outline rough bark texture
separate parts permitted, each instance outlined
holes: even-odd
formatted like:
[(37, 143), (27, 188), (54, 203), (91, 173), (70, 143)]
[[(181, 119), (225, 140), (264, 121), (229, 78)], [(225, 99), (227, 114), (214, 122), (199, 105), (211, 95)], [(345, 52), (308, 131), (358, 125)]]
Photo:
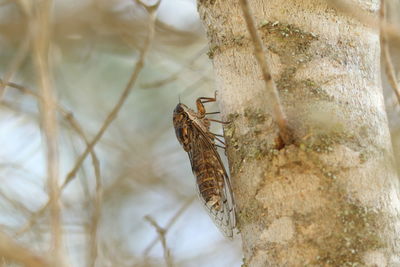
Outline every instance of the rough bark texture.
[[(392, 151), (381, 89), (379, 58), (379, 37), (377, 32), (327, 6), (324, 1), (312, 0), (251, 0), (250, 4), (265, 46), (268, 50), (267, 57), (270, 62), (274, 78), (296, 142), (279, 150), (276, 141), (278, 134), (276, 125), (270, 115), (270, 109), (259, 67), (254, 59), (252, 43), (249, 38), (238, 2), (234, 0), (198, 0), (198, 8), (210, 41), (209, 55), (213, 60), (220, 107), (225, 119), (233, 122), (225, 127), (231, 173), (237, 208), (238, 227), (243, 240), (244, 262), (247, 266), (400, 266), (400, 207), (397, 176), (394, 170)], [(373, 16), (377, 15), (380, 2), (376, 0), (361, 1), (357, 2)]]

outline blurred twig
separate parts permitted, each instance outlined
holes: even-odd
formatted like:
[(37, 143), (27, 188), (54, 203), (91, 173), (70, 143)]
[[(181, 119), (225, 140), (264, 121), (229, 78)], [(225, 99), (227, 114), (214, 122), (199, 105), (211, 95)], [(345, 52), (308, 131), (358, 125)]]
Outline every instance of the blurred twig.
[(198, 59), (204, 54), (207, 48), (203, 48), (197, 53), (185, 64), (177, 71), (173, 73), (169, 76), (165, 78), (155, 81), (141, 84), (142, 89), (151, 89), (158, 88), (176, 80), (183, 72), (186, 68), (187, 69), (193, 65), (196, 61)]
[(207, 83), (211, 83), (209, 82), (213, 80), (210, 78), (206, 76), (208, 75), (201, 75), (199, 79), (198, 79), (194, 82), (186, 87), (182, 90), (182, 94), (180, 96), (182, 97), (188, 95), (192, 93), (196, 90), (200, 88), (200, 87), (205, 85)]
[(400, 103), (400, 90), (396, 75), (391, 58), (388, 43), (387, 36), (387, 32), (383, 31), (383, 25), (386, 21), (386, 5), (385, 0), (381, 0), (380, 17), (380, 39), (382, 55), (383, 62), (388, 80), (388, 81), (392, 88), (397, 98), (399, 103)]
[(32, 212), (21, 203), (10, 197), (7, 194), (0, 190), (0, 196), (7, 201), (17, 210), (30, 215)]
[[(117, 103), (107, 117), (102, 126), (94, 138), (87, 146), (83, 154), (78, 159), (73, 169), (69, 173), (62, 187), (63, 188), (73, 179), (88, 154), (94, 147), (101, 138), (111, 123), (114, 121), (133, 88), (138, 76), (144, 65), (145, 58), (150, 48), (154, 35), (154, 25), (156, 17), (156, 11), (160, 3), (159, 0), (154, 6), (147, 6), (141, 2), (140, 3), (146, 8), (149, 13), (148, 31), (149, 31), (144, 45), (140, 52), (138, 61), (136, 63), (131, 76)], [(103, 190), (100, 183), (96, 188), (96, 192), (95, 211), (93, 215), (91, 235), (91, 246), (89, 266), (95, 266), (97, 255), (97, 227), (101, 211), (100, 207), (102, 199)]]
[[(89, 145), (89, 141), (80, 125), (74, 117), (72, 113), (61, 106), (57, 104), (57, 108), (71, 126), (74, 131), (83, 139), (86, 145)], [(96, 192), (95, 203), (101, 203), (101, 194), (100, 194), (102, 186), (101, 176), (99, 162), (96, 154), (94, 150), (91, 150), (90, 152), (96, 180)], [(27, 224), (22, 227), (17, 233), (19, 235), (29, 230), (36, 221), (45, 211), (49, 206), (50, 202), (47, 202), (43, 207), (36, 212), (32, 214)], [(29, 89), (25, 87), (15, 83), (10, 82), (5, 84), (1, 79), (0, 83), (10, 87), (18, 90), (22, 93), (33, 96), (39, 100), (41, 99), (40, 95)], [(94, 214), (93, 218), (97, 220), (99, 213), (96, 209), (100, 209), (99, 205), (95, 205), (93, 213)], [(97, 225), (97, 222), (94, 223)]]
[[(195, 197), (191, 197), (193, 198), (188, 199), (176, 213), (174, 214), (166, 225), (164, 229), (166, 232), (172, 227), (179, 217), (183, 214), (193, 201), (194, 201)], [(146, 248), (143, 253), (145, 257), (146, 257), (157, 242), (158, 238), (155, 238)]]
[(376, 29), (380, 28), (381, 33), (385, 33), (388, 37), (392, 37), (398, 41), (396, 42), (400, 42), (400, 32), (399, 28), (392, 24), (385, 21), (381, 21), (374, 16), (373, 16), (358, 5), (356, 2), (352, 1), (349, 3), (351, 1), (337, 0), (325, 0), (328, 6), (335, 8), (344, 14), (356, 19), (366, 26), (371, 28)]
[(47, 176), (47, 184), (49, 192), (49, 198), (51, 219), (52, 239), (52, 248), (54, 251), (54, 263), (59, 266), (64, 266), (62, 259), (64, 256), (62, 252), (63, 248), (60, 204), (59, 200), (60, 192), (60, 188), (58, 183), (59, 175), (58, 125), (57, 123), (56, 112), (57, 103), (53, 86), (51, 80), (49, 61), (51, 21), (52, 0), (46, 0), (36, 6), (35, 18), (33, 22), (35, 36), (33, 44), (34, 50), (34, 57), (37, 71), (38, 85), (41, 97), (39, 103), (41, 119), (46, 148)]
[(0, 256), (7, 259), (11, 261), (17, 262), (25, 266), (34, 267), (49, 267), (51, 266), (46, 259), (37, 255), (28, 249), (22, 246), (16, 242), (10, 237), (1, 231), (0, 232)]
[[(141, 4), (148, 9), (149, 15), (148, 29), (149, 31), (144, 46), (140, 52), (139, 58), (134, 68), (134, 70), (127, 85), (114, 108), (109, 114), (99, 131), (95, 137), (78, 160), (74, 168), (67, 177), (63, 185), (63, 189), (74, 176), (88, 154), (100, 139), (108, 127), (116, 117), (126, 100), (132, 90), (138, 76), (144, 65), (145, 58), (150, 48), (154, 35), (154, 25), (156, 17), (156, 11), (160, 3), (159, 1), (155, 4), (153, 9), (142, 3)], [(92, 221), (90, 237), (91, 235), (91, 248), (90, 253), (89, 266), (95, 266), (97, 255), (97, 230), (98, 224), (101, 214), (101, 206), (103, 191), (102, 185), (98, 183), (96, 189), (96, 194), (95, 207)]]
[(169, 267), (173, 266), (172, 261), (168, 247), (167, 247), (165, 235), (166, 235), (167, 229), (165, 229), (159, 226), (157, 222), (151, 217), (149, 216), (145, 216), (145, 218), (156, 230), (159, 236), (163, 249), (164, 253), (164, 257), (166, 264), (167, 267)]
[[(88, 147), (89, 141), (84, 132), (81, 126), (78, 122), (74, 117), (73, 113), (68, 110), (60, 105), (56, 103), (58, 111), (62, 114), (66, 121), (70, 124), (72, 128), (83, 140)], [(0, 85), (7, 86), (16, 89), (22, 93), (33, 96), (37, 98), (39, 102), (41, 98), (40, 95), (31, 90), (24, 86), (11, 82), (6, 83), (0, 79)], [(92, 159), (92, 163), (94, 168), (96, 180), (97, 184), (101, 182), (100, 168), (98, 158), (94, 150), (91, 150), (90, 152)], [(48, 204), (43, 208), (43, 211), (35, 212), (42, 214), (43, 212), (48, 206)]]
[[(149, 33), (147, 37), (144, 45), (139, 54), (139, 58), (134, 67), (134, 69), (127, 84), (118, 101), (105, 120), (100, 129), (91, 142), (88, 143), (85, 150), (77, 160), (74, 166), (67, 176), (61, 187), (62, 191), (76, 175), (87, 155), (92, 151), (94, 147), (101, 138), (109, 126), (117, 116), (119, 112), (133, 88), (139, 74), (144, 66), (144, 62), (154, 37), (154, 23), (156, 16), (156, 10), (159, 4), (157, 1), (156, 5), (150, 6), (145, 6), (149, 13), (149, 21), (148, 25), (149, 29)], [(31, 219), (28, 226), (24, 227), (22, 231), (26, 231), (34, 222), (47, 208), (50, 202), (47, 202)], [(95, 204), (94, 221), (97, 225), (99, 215), (98, 204)], [(99, 197), (101, 188), (98, 182), (96, 189), (96, 196)], [(91, 259), (95, 258), (96, 253), (92, 247), (91, 255)], [(90, 243), (94, 244), (94, 242), (95, 236)], [(95, 201), (95, 203), (100, 203), (99, 201)]]
[(34, 5), (31, 1), (21, 0), (12, 1), (12, 2), (16, 2), (18, 5), (23, 14), (28, 17), (32, 14), (33, 5)]
[[(10, 65), (3, 78), (4, 83), (0, 85), (0, 100), (3, 97), (6, 89), (6, 84), (12, 79), (13, 75), (17, 72), (21, 65), (24, 61), (28, 53), (31, 43), (32, 34), (31, 36), (32, 29), (30, 23), (26, 23), (26, 30), (24, 34), (24, 38), (21, 38), (22, 40), (19, 47), (18, 46), (17, 52), (10, 64)], [(16, 2), (20, 9), (22, 14), (27, 18), (29, 18), (31, 14), (31, 7), (27, 1), (16, 0)], [(4, 1), (1, 5), (9, 3), (13, 1)]]
[(278, 92), (275, 83), (272, 78), (270, 69), (269, 64), (267, 61), (262, 42), (257, 32), (256, 28), (250, 8), (248, 4), (247, 0), (241, 0), (239, 1), (246, 22), (247, 28), (249, 32), (254, 45), (254, 54), (260, 66), (263, 77), (265, 84), (266, 89), (273, 106), (273, 116), (277, 123), (280, 131), (280, 136), (285, 144), (288, 145), (292, 143), (292, 134), (287, 124), (286, 116), (282, 108), (280, 101)]
[(120, 110), (131, 92), (139, 74), (144, 66), (144, 62), (151, 45), (154, 35), (154, 22), (156, 17), (155, 13), (156, 9), (149, 11), (149, 33), (146, 39), (145, 44), (141, 50), (139, 56), (139, 58), (134, 67), (134, 69), (126, 86), (114, 107), (108, 115), (98, 132), (82, 154), (75, 163), (74, 167), (68, 174), (62, 186), (63, 189), (75, 176), (80, 167), (88, 154), (102, 137), (104, 133), (117, 116)]
[(4, 1), (0, 2), (0, 7), (6, 5), (10, 4), (14, 2), (14, 0), (2, 0)]
[(13, 76), (18, 70), (21, 64), (22, 64), (26, 57), (29, 50), (30, 44), (30, 29), (28, 26), (27, 32), (24, 39), (19, 47), (15, 56), (11, 62), (9, 68), (6, 72), (3, 79), (4, 83), (0, 84), (0, 99), (4, 96), (6, 85), (12, 78)]

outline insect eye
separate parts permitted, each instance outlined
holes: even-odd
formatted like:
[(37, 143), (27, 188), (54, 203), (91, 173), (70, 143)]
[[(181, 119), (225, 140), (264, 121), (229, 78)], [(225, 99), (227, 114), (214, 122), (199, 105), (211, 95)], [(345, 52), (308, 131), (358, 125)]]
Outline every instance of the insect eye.
[(174, 113), (179, 114), (180, 113), (184, 113), (184, 110), (181, 104), (178, 104), (175, 109), (174, 112)]
[(188, 138), (188, 132), (186, 127), (182, 127), (184, 128), (180, 128), (176, 131), (178, 139), (182, 141), (182, 142)]

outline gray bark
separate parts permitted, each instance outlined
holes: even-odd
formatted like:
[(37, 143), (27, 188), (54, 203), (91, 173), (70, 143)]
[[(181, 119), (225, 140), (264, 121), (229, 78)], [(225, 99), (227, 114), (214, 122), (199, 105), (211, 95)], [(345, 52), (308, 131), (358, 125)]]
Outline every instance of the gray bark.
[[(231, 176), (237, 209), (238, 228), (243, 241), (244, 263), (249, 266), (400, 266), (400, 207), (397, 176), (395, 169), (381, 87), (379, 59), (380, 55), (378, 32), (363, 25), (354, 19), (343, 15), (322, 1), (272, 0), (268, 1), (254, 0), (249, 1), (264, 45), (268, 50), (267, 55), (283, 106), (295, 139), (293, 144), (281, 148), (278, 139), (278, 128), (270, 115), (271, 104), (266, 97), (265, 87), (259, 67), (253, 55), (253, 47), (246, 29), (238, 1), (230, 0), (199, 0), (198, 5), (200, 16), (205, 26), (210, 44), (209, 54), (213, 61), (220, 108), (225, 119), (232, 122), (225, 127)], [(360, 1), (360, 5), (373, 16), (378, 15), (379, 1), (373, 0)]]

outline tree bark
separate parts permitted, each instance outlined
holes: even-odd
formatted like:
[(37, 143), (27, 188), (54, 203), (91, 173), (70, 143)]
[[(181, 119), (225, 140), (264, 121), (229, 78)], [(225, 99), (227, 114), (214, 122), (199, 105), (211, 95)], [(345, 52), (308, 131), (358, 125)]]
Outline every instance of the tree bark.
[[(232, 123), (225, 127), (225, 133), (231, 177), (237, 208), (238, 227), (243, 241), (244, 264), (250, 266), (400, 266), (400, 210), (398, 178), (395, 169), (380, 80), (380, 62), (379, 33), (329, 6), (323, 1), (272, 0), (268, 1), (254, 0), (249, 1), (266, 53), (285, 113), (295, 141), (282, 148), (276, 123), (271, 116), (271, 108), (259, 67), (253, 55), (253, 48), (238, 0), (198, 0), (198, 9), (206, 29), (210, 45), (209, 55), (213, 61), (220, 108), (224, 118)], [(371, 16), (378, 16), (379, 0), (359, 0), (361, 8), (367, 10)]]

